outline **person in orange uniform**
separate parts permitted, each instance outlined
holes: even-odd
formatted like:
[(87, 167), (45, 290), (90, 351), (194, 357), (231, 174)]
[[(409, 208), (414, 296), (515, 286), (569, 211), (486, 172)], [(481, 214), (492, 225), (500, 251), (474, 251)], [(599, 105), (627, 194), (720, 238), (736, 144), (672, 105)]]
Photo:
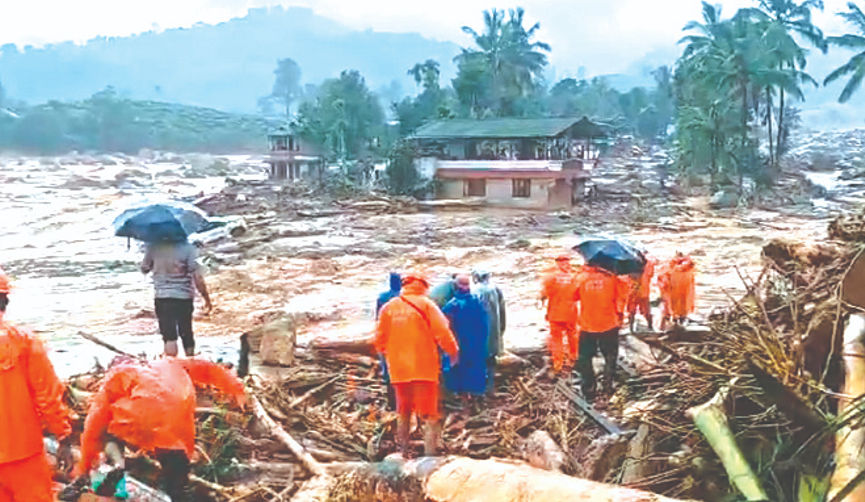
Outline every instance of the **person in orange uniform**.
[(659, 286), (661, 290), (664, 307), (661, 330), (665, 330), (671, 317), (675, 325), (681, 325), (689, 315), (695, 311), (695, 265), (690, 256), (677, 252), (673, 259), (665, 267), (659, 277)]
[(76, 477), (88, 473), (95, 465), (106, 443), (117, 441), (154, 455), (162, 466), (166, 492), (174, 502), (187, 500), (185, 493), (191, 459), (195, 451), (195, 417), (196, 397), (195, 386), (211, 386), (234, 400), (237, 405), (244, 406), (246, 399), (243, 383), (226, 368), (207, 360), (166, 358), (151, 362), (128, 359), (121, 360), (110, 369), (99, 390), (92, 398), (81, 439), (81, 459), (75, 470)]
[(564, 345), (567, 340), (567, 365), (572, 366), (577, 359), (578, 341), (577, 310), (574, 298), (576, 279), (575, 274), (570, 262), (570, 257), (566, 255), (560, 255), (555, 259), (556, 269), (544, 277), (542, 282), (541, 303), (547, 303), (546, 319), (550, 326), (550, 334), (548, 345), (554, 372), (559, 373), (565, 365)]
[(632, 278), (632, 287), (628, 302), (629, 326), (631, 332), (634, 332), (635, 319), (637, 311), (644, 317), (649, 327), (650, 331), (654, 329), (653, 325), (650, 301), (651, 283), (655, 270), (656, 260), (648, 256), (642, 273), (639, 276)]
[(44, 345), (29, 332), (7, 323), (4, 318), (6, 309), (9, 303), (10, 283), (8, 276), (0, 268), (0, 407), (0, 502), (50, 502), (54, 500), (52, 473), (44, 448), (43, 431), (54, 435), (60, 442), (58, 456), (63, 466), (70, 465), (72, 457), (68, 437), (71, 431), (70, 413), (63, 401), (64, 387), (56, 375), (47, 355)]
[(451, 367), (459, 365), (459, 348), (445, 316), (433, 301), (426, 296), (429, 288), (429, 283), (423, 274), (415, 272), (403, 276), (401, 294), (387, 303), (382, 309), (379, 317), (374, 345), (379, 353), (385, 356), (396, 397), (396, 405), (399, 416), (397, 439), (403, 454), (408, 456), (409, 424), (413, 413), (426, 422), (425, 439), (425, 454), (429, 456), (435, 455), (440, 439), (439, 408), (440, 348), (450, 356)]
[(591, 398), (595, 392), (595, 376), (592, 364), (592, 359), (599, 348), (605, 360), (604, 375), (602, 384), (606, 392), (612, 391), (617, 363), (618, 349), (618, 336), (623, 320), (623, 315), (630, 289), (628, 280), (600, 268), (589, 265), (583, 268), (577, 277), (574, 298), (579, 304), (579, 324), (581, 328), (578, 367), (582, 382), (582, 389), (585, 396)]

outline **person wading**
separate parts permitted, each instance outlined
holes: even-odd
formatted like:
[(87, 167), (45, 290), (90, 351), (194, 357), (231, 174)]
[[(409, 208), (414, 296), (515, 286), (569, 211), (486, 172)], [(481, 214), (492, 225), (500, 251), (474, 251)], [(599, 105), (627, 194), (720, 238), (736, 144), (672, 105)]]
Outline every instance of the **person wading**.
[(188, 242), (174, 242), (148, 243), (144, 259), (141, 265), (141, 270), (144, 274), (152, 273), (155, 295), (155, 308), (159, 329), (164, 341), (164, 353), (169, 356), (177, 356), (178, 350), (177, 339), (181, 338), (186, 356), (195, 355), (195, 343), (192, 324), (194, 305), (194, 297), (196, 288), (204, 300), (206, 314), (212, 310), (211, 299), (197, 260), (197, 252), (194, 246)]
[(628, 281), (608, 271), (592, 266), (585, 266), (578, 275), (573, 299), (579, 303), (579, 323), (581, 328), (578, 366), (583, 393), (588, 399), (595, 396), (595, 376), (592, 364), (592, 360), (599, 348), (604, 358), (605, 362), (602, 384), (605, 392), (612, 392), (618, 356), (618, 336), (623, 320), (623, 314), (630, 288)]
[(440, 441), (439, 406), (440, 348), (449, 355), (451, 364), (455, 366), (459, 364), (459, 349), (453, 334), (448, 327), (448, 321), (435, 303), (426, 296), (429, 286), (425, 276), (419, 273), (411, 273), (403, 276), (401, 295), (389, 301), (380, 312), (374, 344), (378, 352), (385, 355), (396, 397), (397, 410), (399, 415), (397, 440), (404, 455), (409, 456), (409, 430), (411, 417), (413, 413), (426, 422), (424, 447), (426, 455), (435, 455)]
[(43, 432), (54, 435), (60, 442), (58, 457), (62, 468), (71, 468), (72, 456), (69, 435), (71, 431), (70, 413), (63, 400), (64, 388), (55, 373), (42, 343), (29, 332), (5, 322), (5, 312), (9, 303), (10, 280), (0, 268), (0, 432), (0, 502), (50, 502), (54, 500), (52, 470), (47, 459), (43, 441)]
[[(550, 333), (548, 344), (553, 370), (556, 374), (561, 371), (565, 365), (572, 366), (577, 358), (578, 332), (577, 321), (577, 308), (574, 300), (575, 284), (575, 275), (568, 256), (563, 254), (555, 259), (556, 269), (544, 277), (542, 284), (541, 305), (547, 303), (546, 319), (549, 323)], [(565, 340), (567, 344), (567, 358), (565, 355), (564, 348)]]

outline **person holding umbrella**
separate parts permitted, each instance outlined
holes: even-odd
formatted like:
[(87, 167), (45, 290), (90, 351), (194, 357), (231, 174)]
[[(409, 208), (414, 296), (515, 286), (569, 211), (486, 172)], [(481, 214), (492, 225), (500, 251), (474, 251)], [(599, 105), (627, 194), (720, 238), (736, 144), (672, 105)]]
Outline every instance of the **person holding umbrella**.
[(197, 259), (197, 249), (187, 240), (190, 234), (209, 229), (213, 226), (202, 211), (196, 207), (188, 204), (173, 202), (148, 205), (127, 210), (114, 220), (115, 235), (138, 239), (146, 243), (145, 255), (140, 270), (145, 274), (152, 273), (155, 296), (154, 304), (160, 332), (164, 342), (164, 353), (169, 356), (178, 356), (177, 339), (181, 338), (186, 356), (195, 355), (195, 344), (192, 326), (195, 290), (204, 298), (206, 314), (212, 310), (212, 302)]
[(578, 304), (580, 332), (579, 356), (577, 366), (580, 375), (583, 394), (588, 398), (594, 397), (596, 379), (592, 365), (593, 356), (600, 350), (605, 361), (602, 385), (604, 392), (612, 392), (618, 357), (618, 335), (623, 323), (625, 307), (630, 293), (630, 282), (620, 275), (641, 273), (646, 261), (639, 251), (619, 241), (604, 239), (589, 239), (576, 247), (586, 260), (587, 264), (578, 275), (573, 299)]

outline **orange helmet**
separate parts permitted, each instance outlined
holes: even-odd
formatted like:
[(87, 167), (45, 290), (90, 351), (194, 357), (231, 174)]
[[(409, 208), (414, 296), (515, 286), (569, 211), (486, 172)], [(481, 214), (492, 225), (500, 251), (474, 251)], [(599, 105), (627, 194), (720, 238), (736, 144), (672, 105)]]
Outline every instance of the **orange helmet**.
[(10, 280), (7, 274), (0, 267), (0, 294), (9, 294), (11, 286), (10, 284)]
[(566, 254), (559, 254), (561, 255), (557, 255), (555, 259), (556, 262), (565, 261), (571, 261), (571, 256)]
[(418, 270), (414, 270), (407, 273), (403, 274), (402, 279), (402, 284), (405, 285), (413, 281), (423, 282), (427, 286), (429, 286), (429, 281), (426, 274), (422, 271)]

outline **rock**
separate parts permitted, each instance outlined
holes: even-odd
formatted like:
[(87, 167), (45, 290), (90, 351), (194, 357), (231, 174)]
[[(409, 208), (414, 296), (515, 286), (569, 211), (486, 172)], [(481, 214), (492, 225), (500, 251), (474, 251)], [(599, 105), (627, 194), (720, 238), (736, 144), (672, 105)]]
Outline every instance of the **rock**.
[(249, 332), (248, 337), (250, 344), (255, 352), (257, 344), (259, 354), (264, 364), (268, 365), (291, 366), (294, 361), (294, 351), (296, 343), (296, 324), (293, 318), (283, 318), (272, 321)]
[(732, 208), (738, 206), (738, 196), (734, 191), (719, 190), (711, 197), (709, 204), (710, 207), (718, 209), (723, 208)]
[(565, 454), (558, 445), (546, 431), (538, 430), (532, 433), (526, 441), (525, 446), (525, 453), (526, 459), (531, 466), (538, 468), (553, 471), (561, 471), (562, 467), (565, 463)]
[(530, 247), (530, 242), (527, 240), (523, 239), (519, 239), (519, 240), (509, 243), (507, 247), (510, 249), (525, 249), (529, 247)]

